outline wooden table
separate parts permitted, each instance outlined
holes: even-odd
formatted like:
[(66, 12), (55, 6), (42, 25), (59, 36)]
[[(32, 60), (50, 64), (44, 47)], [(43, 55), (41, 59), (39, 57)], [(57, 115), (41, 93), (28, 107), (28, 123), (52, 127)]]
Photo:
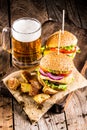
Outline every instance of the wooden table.
[[(71, 32), (77, 36), (78, 40), (78, 44), (81, 49), (81, 53), (76, 55), (75, 59), (74, 60), (75, 65), (79, 72), (81, 72), (87, 79), (86, 67), (87, 69), (87, 61), (86, 63), (87, 52), (87, 5), (85, 1), (77, 0), (58, 0), (60, 1), (54, 0), (4, 0), (0, 0), (0, 31), (2, 31), (3, 27), (7, 26), (11, 26), (12, 22), (17, 19), (21, 17), (33, 17), (38, 19), (42, 24), (42, 43), (44, 44), (49, 35), (58, 30), (61, 29), (62, 19), (62, 10), (64, 9), (66, 10), (65, 25), (65, 30), (67, 30)], [(41, 118), (37, 124), (33, 125), (31, 125), (25, 113), (20, 106), (9, 92), (3, 85), (1, 81), (0, 86), (0, 130), (87, 130), (87, 86), (82, 89), (78, 90), (73, 93), (73, 95), (68, 102), (67, 106), (66, 104), (66, 108), (63, 113), (57, 114), (59, 113), (54, 113), (50, 110)], [(12, 68), (8, 57), (7, 67), (8, 65), (7, 74), (12, 72), (14, 68)]]

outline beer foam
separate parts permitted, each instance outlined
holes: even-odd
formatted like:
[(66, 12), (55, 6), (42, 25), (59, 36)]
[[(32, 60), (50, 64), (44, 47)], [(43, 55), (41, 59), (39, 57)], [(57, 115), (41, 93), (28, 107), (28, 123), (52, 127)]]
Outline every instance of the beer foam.
[(16, 20), (13, 24), (12, 29), (12, 35), (14, 38), (15, 39), (22, 42), (30, 42), (34, 41), (40, 37), (41, 35), (41, 23), (40, 25), (39, 21), (37, 21), (34, 19), (18, 19), (20, 20)]

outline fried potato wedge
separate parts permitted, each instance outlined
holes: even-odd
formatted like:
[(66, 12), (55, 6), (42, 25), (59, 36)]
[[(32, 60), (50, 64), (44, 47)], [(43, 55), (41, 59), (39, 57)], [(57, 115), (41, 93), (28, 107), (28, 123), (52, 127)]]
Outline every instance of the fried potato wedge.
[(18, 79), (16, 78), (10, 78), (7, 82), (9, 88), (13, 90), (16, 90), (20, 85), (20, 83)]
[(52, 94), (52, 95), (57, 93), (58, 91), (51, 88), (47, 86), (43, 87), (42, 91), (46, 94)]
[(31, 75), (28, 71), (24, 71), (21, 73), (21, 77), (25, 80), (26, 83), (29, 82), (30, 78), (31, 80)]
[(21, 83), (21, 91), (24, 93), (29, 93), (30, 96), (34, 96), (38, 94), (39, 93), (39, 89), (38, 89), (30, 84), (28, 83)]
[(31, 84), (27, 83), (21, 83), (21, 91), (24, 93), (29, 93), (29, 92), (31, 89)]
[(36, 95), (33, 97), (34, 101), (38, 103), (39, 104), (41, 104), (45, 101), (51, 97), (49, 96), (51, 95), (42, 93), (37, 95)]
[(41, 86), (37, 78), (37, 75), (35, 74), (31, 74), (31, 73), (27, 71), (23, 71), (21, 74), (21, 76), (26, 83), (30, 83), (31, 85), (35, 87), (36, 85), (36, 88), (41, 89)]
[(42, 86), (41, 85), (39, 82), (39, 81), (33, 79), (31, 80), (30, 81), (30, 82), (33, 88), (34, 87), (37, 89), (41, 89)]

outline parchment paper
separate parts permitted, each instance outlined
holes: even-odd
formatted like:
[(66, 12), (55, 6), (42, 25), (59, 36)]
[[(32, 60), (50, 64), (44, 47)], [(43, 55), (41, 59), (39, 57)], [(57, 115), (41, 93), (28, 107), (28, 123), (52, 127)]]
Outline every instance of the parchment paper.
[(20, 91), (18, 90), (14, 91), (8, 88), (7, 83), (6, 83), (9, 78), (10, 80), (10, 77), (18, 77), (16, 78), (20, 77), (20, 75), (21, 71), (18, 71), (14, 72), (6, 77), (6, 78), (3, 79), (3, 81), (5, 85), (9, 90), (11, 93), (19, 103), (21, 106), (21, 102), (23, 104), (23, 108), (26, 113), (28, 116), (31, 122), (37, 122), (47, 111), (51, 108), (53, 104), (59, 101), (65, 96), (73, 91), (74, 91), (80, 88), (87, 86), (87, 80), (78, 72), (76, 68), (75, 68), (73, 72), (74, 77), (74, 81), (69, 85), (68, 86), (67, 90), (63, 91), (59, 91), (58, 93), (54, 95), (43, 103), (42, 109), (40, 109), (37, 107), (37, 103), (32, 99), (33, 98), (25, 94), (21, 95)]

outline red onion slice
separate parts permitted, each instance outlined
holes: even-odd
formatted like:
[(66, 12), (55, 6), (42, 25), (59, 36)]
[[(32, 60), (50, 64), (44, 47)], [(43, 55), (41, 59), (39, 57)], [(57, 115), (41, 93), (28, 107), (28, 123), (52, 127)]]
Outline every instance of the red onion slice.
[(39, 71), (42, 75), (47, 77), (47, 73), (46, 73), (41, 69), (39, 69)]
[(50, 73), (47, 73), (47, 76), (52, 79), (55, 80), (60, 80), (65, 76), (56, 76)]
[(60, 75), (56, 76), (50, 73), (46, 73), (41, 69), (39, 69), (39, 71), (42, 75), (50, 78), (54, 80), (60, 80), (65, 76), (58, 76)]

